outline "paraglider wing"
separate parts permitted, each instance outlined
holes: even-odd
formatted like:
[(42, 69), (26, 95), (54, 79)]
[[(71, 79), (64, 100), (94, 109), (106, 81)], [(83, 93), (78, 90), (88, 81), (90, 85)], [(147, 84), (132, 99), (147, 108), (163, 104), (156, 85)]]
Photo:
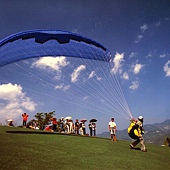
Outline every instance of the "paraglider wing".
[(32, 31), (27, 31), (18, 33), (10, 36), (0, 41), (0, 67), (15, 62), (26, 59), (38, 57), (51, 56), (58, 56), (75, 57), (89, 59), (104, 61), (109, 62), (111, 58), (111, 55), (109, 51), (102, 45), (91, 39), (85, 37), (81, 35), (69, 32), (56, 30), (30, 30)]

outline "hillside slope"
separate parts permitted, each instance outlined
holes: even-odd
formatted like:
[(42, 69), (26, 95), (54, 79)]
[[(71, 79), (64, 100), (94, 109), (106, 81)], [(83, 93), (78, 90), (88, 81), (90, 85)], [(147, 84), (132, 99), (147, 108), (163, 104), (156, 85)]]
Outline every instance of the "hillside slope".
[[(112, 142), (111, 140), (104, 138), (91, 137), (74, 135), (70, 135), (58, 133), (51, 133), (45, 134), (40, 131), (31, 130), (19, 128), (15, 128), (3, 127), (0, 126), (0, 138), (1, 136), (0, 145), (0, 169), (5, 170), (24, 170), (45, 169), (76, 170), (86, 170), (91, 169), (95, 170), (112, 169), (123, 170), (127, 169), (132, 170), (137, 170), (135, 169), (141, 170), (170, 169), (169, 159), (170, 151), (167, 147), (156, 146), (149, 144), (147, 146), (148, 152), (141, 152), (140, 150), (130, 149), (129, 146), (129, 142), (125, 141)], [(6, 131), (10, 132), (13, 131), (13, 133), (6, 133)], [(30, 133), (23, 133), (27, 131)], [(21, 134), (20, 131), (24, 131)]]

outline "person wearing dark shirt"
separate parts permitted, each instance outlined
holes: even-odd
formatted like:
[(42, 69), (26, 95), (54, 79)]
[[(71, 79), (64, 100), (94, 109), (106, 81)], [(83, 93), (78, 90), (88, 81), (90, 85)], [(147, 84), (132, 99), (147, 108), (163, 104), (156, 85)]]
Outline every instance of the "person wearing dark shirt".
[(76, 119), (75, 126), (75, 134), (79, 134), (79, 123), (78, 119)]
[(53, 131), (56, 131), (57, 129), (57, 118), (52, 117), (54, 118), (50, 119), (52, 120), (53, 128), (52, 126)]
[(90, 134), (91, 137), (92, 135), (92, 122), (90, 122), (88, 126), (89, 126)]

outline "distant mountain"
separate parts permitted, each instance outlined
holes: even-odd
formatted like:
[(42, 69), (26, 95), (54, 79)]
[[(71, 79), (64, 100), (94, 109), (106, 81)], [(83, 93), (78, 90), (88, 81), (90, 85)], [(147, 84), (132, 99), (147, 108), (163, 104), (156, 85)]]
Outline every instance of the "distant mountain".
[[(169, 137), (170, 139), (170, 119), (167, 120), (161, 123), (157, 123), (144, 125), (145, 132), (144, 137), (146, 143), (150, 143), (162, 145), (163, 144), (166, 137)], [(131, 141), (131, 139), (128, 135), (127, 133), (127, 129), (123, 129), (125, 130), (117, 131), (117, 139), (123, 140), (127, 140)], [(106, 138), (110, 138), (110, 133), (108, 132), (104, 132), (102, 133), (97, 135), (97, 136)]]

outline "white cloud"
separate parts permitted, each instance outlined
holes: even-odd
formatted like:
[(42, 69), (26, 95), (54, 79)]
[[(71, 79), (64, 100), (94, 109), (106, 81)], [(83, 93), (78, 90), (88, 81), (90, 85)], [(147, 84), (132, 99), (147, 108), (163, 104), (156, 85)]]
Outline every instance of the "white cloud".
[(139, 43), (139, 42), (143, 37), (143, 35), (138, 35), (136, 41), (135, 39), (135, 43)]
[(166, 54), (162, 54), (158, 57), (162, 58), (166, 57)]
[(23, 93), (22, 88), (20, 85), (8, 83), (9, 84), (4, 84), (0, 85), (0, 98), (1, 102), (0, 107), (1, 112), (0, 113), (1, 120), (5, 120), (11, 118), (12, 118), (15, 120), (19, 120), (21, 116), (22, 113), (26, 110), (31, 112), (34, 111), (37, 104), (32, 101), (31, 100), (29, 97), (26, 97), (26, 93)]
[(149, 58), (153, 56), (152, 52), (151, 52), (145, 57), (148, 58)]
[(60, 71), (58, 71), (55, 76), (54, 79), (56, 80), (60, 80), (62, 76), (62, 72)]
[(128, 80), (129, 80), (129, 76), (127, 72), (124, 72), (122, 76), (123, 79)]
[(147, 58), (151, 58), (158, 55), (158, 53), (156, 49), (155, 51), (153, 51), (149, 52), (149, 54), (145, 57)]
[(164, 65), (163, 69), (166, 74), (166, 77), (169, 77), (170, 75), (170, 61), (169, 59), (165, 65)]
[(131, 52), (131, 55), (130, 53), (129, 58), (133, 58), (136, 57), (137, 53), (135, 52)]
[(15, 102), (16, 101), (8, 103), (7, 103), (5, 107), (7, 110), (11, 110), (18, 107), (18, 105), (19, 105), (17, 101)]
[(34, 67), (42, 69), (48, 69), (58, 71), (60, 71), (61, 68), (66, 66), (70, 63), (65, 59), (67, 58), (63, 56), (61, 57), (43, 57), (36, 61), (32, 63), (31, 67)]
[(77, 80), (81, 72), (86, 69), (86, 66), (82, 65), (78, 66), (80, 67), (77, 67), (71, 75), (71, 82), (75, 83), (76, 81), (77, 83)]
[(139, 40), (143, 38), (143, 35), (138, 35), (138, 37), (137, 37)]
[(70, 90), (70, 85), (64, 85), (63, 83), (59, 85), (57, 85), (56, 84), (55, 89), (60, 89), (64, 91), (68, 90), (69, 88)]
[(29, 61), (27, 60), (22, 60), (23, 63), (28, 65), (29, 63)]
[(116, 74), (117, 73), (121, 74), (122, 72), (122, 62), (124, 62), (124, 53), (121, 54), (117, 53), (116, 54), (113, 61), (114, 65), (114, 66), (111, 70), (112, 73)]
[(129, 88), (133, 90), (138, 89), (139, 85), (139, 81), (137, 80), (135, 81), (133, 81), (131, 86)]
[(140, 64), (136, 63), (138, 64), (132, 65), (134, 75), (135, 74), (139, 74), (141, 70), (144, 66), (145, 65)]
[(95, 71), (92, 71), (89, 76), (88, 78), (90, 78), (88, 79), (92, 78), (96, 76)]
[(84, 95), (83, 100), (87, 100), (89, 97), (90, 96), (85, 96)]
[(16, 98), (20, 96), (21, 93), (22, 95), (21, 90), (22, 92), (22, 87), (17, 85), (18, 84), (13, 85), (10, 83), (8, 84), (4, 84), (0, 85), (0, 99), (6, 100), (10, 100)]
[(97, 76), (95, 72), (96, 71), (92, 71), (89, 76), (88, 79), (90, 79), (94, 77), (96, 77), (97, 80), (101, 80), (102, 78)]
[(148, 28), (147, 24), (145, 24), (140, 27), (140, 28), (143, 34)]
[(157, 22), (156, 23), (156, 27), (160, 26), (161, 24), (161, 22), (159, 21)]
[(22, 100), (21, 105), (22, 107), (30, 111), (34, 111), (35, 109), (36, 104), (34, 102), (33, 103), (29, 97), (24, 97)]
[(73, 33), (77, 33), (78, 31), (75, 27), (72, 31)]
[(138, 35), (136, 41), (135, 39), (135, 43), (139, 43), (140, 41), (143, 37), (143, 35), (142, 34), (148, 29), (148, 25), (147, 24), (143, 24), (140, 28), (141, 32), (141, 34)]

